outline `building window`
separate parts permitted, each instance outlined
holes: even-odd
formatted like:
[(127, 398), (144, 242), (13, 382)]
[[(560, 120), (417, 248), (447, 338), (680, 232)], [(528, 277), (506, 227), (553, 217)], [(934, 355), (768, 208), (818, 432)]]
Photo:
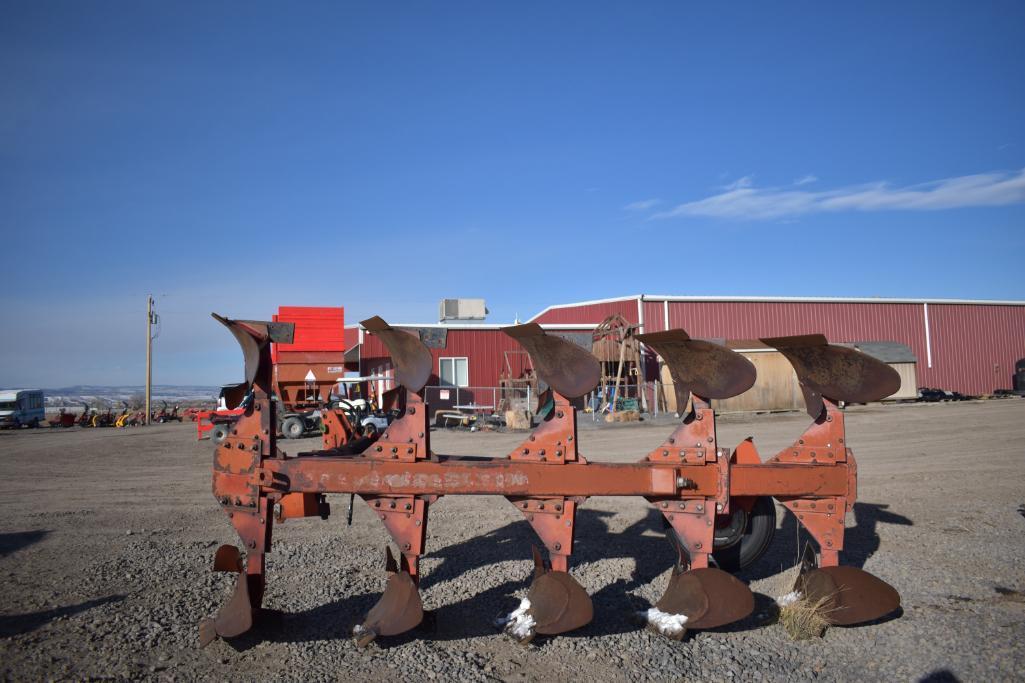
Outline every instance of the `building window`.
[(468, 375), (468, 359), (465, 357), (443, 357), (439, 359), (439, 377), (441, 386), (448, 386), (465, 387), (469, 386)]

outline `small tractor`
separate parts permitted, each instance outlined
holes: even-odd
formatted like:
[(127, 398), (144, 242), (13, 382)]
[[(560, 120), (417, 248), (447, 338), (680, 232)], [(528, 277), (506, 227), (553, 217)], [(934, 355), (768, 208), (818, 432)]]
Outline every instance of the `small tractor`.
[(113, 406), (108, 406), (106, 411), (102, 413), (95, 410), (90, 419), (90, 426), (95, 427), (113, 427), (118, 417), (113, 412)]
[(74, 413), (67, 412), (65, 408), (61, 407), (59, 411), (58, 415), (51, 419), (48, 419), (48, 423), (50, 427), (58, 427), (67, 428), (75, 426), (77, 419)]
[(79, 427), (87, 427), (92, 426), (93, 417), (96, 411), (93, 411), (87, 402), (83, 402), (83, 411), (76, 421)]
[(153, 415), (152, 420), (161, 424), (175, 421), (181, 423), (183, 418), (179, 415), (179, 406), (175, 405), (173, 409), (168, 410), (168, 405), (166, 401), (162, 401), (162, 408)]
[(893, 587), (865, 570), (840, 563), (846, 519), (857, 498), (857, 464), (847, 441), (841, 403), (876, 401), (897, 391), (901, 379), (892, 368), (852, 348), (830, 345), (822, 334), (763, 339), (790, 360), (800, 382), (811, 423), (790, 445), (764, 460), (751, 438), (731, 449), (720, 444), (710, 401), (739, 395), (755, 384), (756, 368), (749, 360), (722, 345), (693, 338), (680, 329), (637, 335), (638, 340), (659, 354), (670, 369), (682, 418), (658, 448), (632, 453), (621, 462), (588, 462), (584, 456), (571, 400), (591, 392), (600, 381), (600, 364), (588, 351), (531, 323), (503, 329), (528, 352), (538, 375), (550, 389), (539, 399), (545, 418), (517, 448), (499, 457), (443, 455), (431, 449), (428, 409), (421, 393), (432, 371), (432, 354), (419, 338), (372, 317), (361, 324), (387, 346), (400, 388), (394, 405), (401, 415), (375, 439), (356, 434), (341, 413), (328, 412), (322, 450), (288, 455), (278, 447), (272, 345), (292, 342), (292, 325), (215, 317), (241, 344), (245, 370), (240, 416), (213, 454), (213, 495), (244, 546), (222, 545), (214, 555), (213, 570), (235, 574), (234, 592), (215, 614), (199, 623), (199, 645), (240, 636), (265, 615), (266, 553), (271, 552), (273, 526), (289, 518), (329, 516), (325, 493), (358, 495), (379, 518), (399, 549), (385, 549), (386, 584), (382, 596), (352, 632), (357, 645), (406, 633), (423, 621), (420, 559), (426, 550), (428, 510), (446, 496), (475, 495), (504, 497), (532, 526), (545, 550), (533, 547), (534, 577), (524, 600), (504, 621), (507, 632), (520, 641), (566, 633), (591, 622), (597, 606), (570, 572), (577, 509), (593, 496), (641, 496), (653, 506), (668, 529), (676, 565), (663, 596), (643, 613), (650, 629), (679, 640), (688, 630), (715, 629), (745, 618), (754, 611), (754, 596), (746, 584), (715, 564), (716, 537), (739, 516), (751, 515), (773, 497), (788, 509), (816, 542), (806, 553), (793, 591), (820, 606), (831, 625), (868, 623), (898, 610), (901, 598)]

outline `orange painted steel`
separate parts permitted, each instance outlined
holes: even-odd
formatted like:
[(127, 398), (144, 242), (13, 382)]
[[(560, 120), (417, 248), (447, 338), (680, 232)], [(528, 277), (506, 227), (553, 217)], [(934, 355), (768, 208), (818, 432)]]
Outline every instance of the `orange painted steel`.
[[(452, 495), (502, 495), (524, 515), (546, 547), (548, 561), (535, 550), (537, 596), (548, 596), (534, 616), (548, 624), (579, 624), (591, 616), (590, 598), (568, 573), (577, 509), (594, 496), (639, 496), (651, 501), (673, 531), (680, 560), (662, 605), (686, 605), (693, 624), (719, 624), (745, 617), (753, 603), (747, 587), (710, 566), (715, 524), (732, 513), (748, 514), (756, 497), (773, 496), (790, 510), (818, 543), (821, 570), (808, 567), (800, 585), (836, 585), (838, 578), (857, 582), (879, 596), (877, 605), (853, 605), (857, 622), (879, 617), (900, 603), (895, 590), (856, 567), (824, 573), (837, 566), (844, 543), (844, 521), (856, 498), (856, 463), (846, 443), (843, 413), (837, 405), (848, 385), (864, 399), (889, 390), (894, 378), (870, 362), (817, 336), (772, 340), (794, 358), (814, 421), (792, 444), (764, 463), (750, 438), (732, 451), (718, 445), (714, 413), (702, 391), (720, 398), (747, 390), (754, 381), (754, 366), (726, 349), (674, 331), (639, 337), (673, 363), (678, 392), (692, 394), (692, 409), (659, 448), (632, 456), (633, 462), (588, 462), (580, 450), (575, 413), (567, 397), (553, 391), (541, 398), (548, 414), (522, 444), (504, 457), (442, 455), (431, 451), (427, 406), (420, 395), (430, 354), (418, 341), (375, 317), (367, 326), (396, 350), (397, 374), (406, 390), (399, 419), (362, 452), (350, 454), (353, 432), (341, 423), (329, 430), (331, 449), (289, 456), (277, 448), (269, 345), (278, 331), (266, 324), (220, 319), (242, 344), (250, 388), (243, 414), (214, 455), (213, 492), (245, 545), (245, 562), (230, 545), (221, 547), (215, 569), (239, 572), (235, 593), (216, 618), (202, 622), (201, 642), (247, 629), (259, 608), (265, 581), (264, 553), (270, 552), (272, 522), (294, 517), (328, 515), (324, 493), (347, 493), (361, 496), (400, 547), (401, 563), (388, 558), (389, 586), (364, 625), (354, 631), (360, 644), (407, 629), (422, 606), (416, 592), (420, 581), (419, 560), (426, 549), (428, 510), (440, 497)], [(587, 389), (593, 369), (589, 355), (529, 324), (509, 332), (537, 357), (549, 356), (551, 387), (575, 394)], [(865, 366), (864, 380), (837, 375), (837, 367)], [(555, 626), (540, 633), (559, 632)]]

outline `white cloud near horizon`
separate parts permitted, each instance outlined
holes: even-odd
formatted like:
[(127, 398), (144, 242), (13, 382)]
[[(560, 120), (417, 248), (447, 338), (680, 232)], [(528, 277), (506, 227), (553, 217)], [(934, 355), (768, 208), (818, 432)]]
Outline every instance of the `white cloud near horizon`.
[(747, 220), (762, 220), (793, 217), (815, 213), (850, 211), (927, 211), (969, 207), (998, 206), (1025, 202), (1025, 169), (1013, 172), (994, 172), (954, 177), (921, 184), (898, 187), (882, 182), (821, 191), (789, 189), (776, 187), (756, 188), (749, 175), (736, 181), (718, 193), (702, 199), (680, 204), (669, 210), (653, 214), (652, 219), (692, 216)]
[(796, 179), (793, 184), (797, 186), (805, 185), (816, 182), (819, 180), (817, 176), (810, 174), (806, 174), (800, 178)]
[(626, 211), (644, 211), (652, 208), (661, 203), (661, 199), (649, 199), (633, 202), (623, 207)]

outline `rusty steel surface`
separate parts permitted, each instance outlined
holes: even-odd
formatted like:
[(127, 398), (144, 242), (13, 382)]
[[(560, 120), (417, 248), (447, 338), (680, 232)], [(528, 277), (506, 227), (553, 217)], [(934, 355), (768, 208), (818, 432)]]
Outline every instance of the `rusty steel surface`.
[(575, 579), (566, 571), (548, 570), (535, 577), (527, 593), (527, 598), (531, 603), (530, 613), (535, 622), (534, 632), (544, 635), (555, 635), (578, 629), (590, 623), (593, 618), (593, 607), (590, 597)]
[(526, 349), (532, 359), (537, 373), (555, 392), (569, 399), (577, 398), (593, 390), (600, 380), (600, 366), (596, 358), (588, 352), (570, 341), (554, 335), (547, 335), (538, 324), (525, 324), (503, 328), (503, 332), (514, 339)]
[(425, 385), (431, 374), (433, 362), (430, 352), (417, 337), (407, 332), (392, 328), (381, 318), (376, 316), (360, 322), (364, 328), (381, 339), (390, 353), (395, 366), (395, 375), (397, 382), (411, 392), (417, 392)]
[(446, 495), (503, 495), (527, 520), (544, 545), (544, 555), (534, 548), (536, 572), (523, 608), (504, 620), (510, 633), (520, 640), (566, 632), (590, 623), (595, 611), (589, 596), (570, 573), (577, 511), (592, 496), (643, 496), (662, 514), (679, 558), (665, 594), (653, 609), (682, 622), (680, 627), (660, 631), (677, 638), (686, 629), (716, 628), (745, 618), (753, 610), (753, 595), (743, 582), (710, 564), (716, 527), (729, 518), (732, 507), (749, 512), (757, 497), (777, 497), (818, 544), (796, 587), (808, 597), (828, 599), (832, 623), (845, 625), (874, 620), (897, 609), (900, 595), (888, 584), (862, 570), (838, 565), (844, 545), (844, 521), (857, 496), (857, 465), (848, 447), (840, 401), (885, 394), (889, 378), (851, 349), (828, 346), (821, 336), (772, 340), (788, 355), (818, 408), (809, 410), (815, 420), (788, 446), (764, 462), (750, 438), (731, 451), (718, 443), (710, 397), (733, 395), (752, 385), (754, 367), (723, 346), (691, 340), (683, 330), (648, 337), (683, 386), (693, 393), (693, 408), (660, 447), (648, 453), (624, 454), (624, 463), (589, 463), (578, 450), (576, 415), (567, 398), (588, 391), (597, 382), (597, 362), (585, 351), (530, 324), (507, 330), (531, 353), (541, 378), (554, 390), (552, 409), (520, 446), (503, 457), (443, 455), (430, 450), (428, 407), (417, 391), (431, 370), (429, 353), (419, 339), (375, 318), (363, 323), (392, 350), (397, 379), (407, 388), (397, 401), (401, 415), (374, 443), (358, 442), (339, 422), (325, 436), (325, 450), (288, 456), (277, 447), (270, 387), (269, 330), (258, 323), (219, 319), (242, 345), (251, 389), (242, 416), (214, 453), (213, 493), (242, 540), (244, 554), (231, 547), (218, 549), (214, 569), (238, 573), (235, 591), (215, 617), (201, 622), (200, 642), (233, 637), (250, 628), (260, 612), (265, 582), (265, 554), (271, 551), (272, 524), (289, 518), (330, 514), (323, 493), (358, 494), (382, 522), (399, 549), (398, 562), (388, 548), (386, 591), (353, 634), (358, 644), (411, 630), (423, 619), (419, 562), (426, 549), (428, 509)]
[(748, 359), (718, 344), (702, 340), (691, 339), (684, 330), (670, 330), (661, 332), (637, 335), (637, 339), (654, 349), (665, 361), (669, 368), (677, 396), (677, 405), (681, 407), (687, 404), (691, 392), (707, 399), (725, 399), (741, 394), (752, 387), (756, 379), (756, 369)]
[(822, 409), (822, 397), (835, 401), (864, 403), (879, 400), (895, 393), (900, 387), (900, 376), (892, 367), (852, 348), (830, 345), (823, 335), (803, 335), (790, 337), (762, 338), (762, 342), (779, 350), (792, 364), (798, 377), (805, 399), (807, 412), (814, 418), (818, 417)]
[(754, 597), (747, 585), (728, 573), (714, 568), (705, 567), (683, 571), (674, 571), (666, 592), (656, 604), (657, 609), (670, 614), (680, 614), (687, 617), (686, 627), (692, 629), (703, 629), (716, 628), (742, 619), (750, 614), (754, 607)]
[(399, 635), (417, 626), (423, 618), (423, 608), (415, 579), (407, 570), (400, 570), (391, 552), (390, 548), (386, 548), (386, 573), (388, 577), (385, 589), (380, 599), (369, 611), (363, 623), (354, 629), (354, 636), (358, 647), (365, 647), (379, 636)]
[(795, 589), (807, 597), (813, 604), (823, 600), (823, 613), (828, 622), (835, 625), (851, 625), (876, 620), (896, 610), (900, 605), (900, 596), (894, 588), (871, 574), (859, 568), (839, 565), (813, 569), (799, 576)]

